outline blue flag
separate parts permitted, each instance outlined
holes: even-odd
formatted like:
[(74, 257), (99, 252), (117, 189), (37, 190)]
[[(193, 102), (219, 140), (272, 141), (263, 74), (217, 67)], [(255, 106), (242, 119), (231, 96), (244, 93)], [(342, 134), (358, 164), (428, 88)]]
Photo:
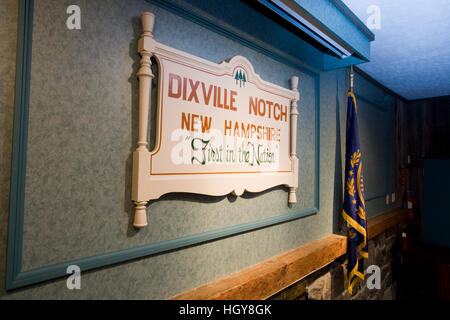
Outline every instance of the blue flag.
[(362, 172), (362, 154), (360, 148), (360, 144), (358, 130), (356, 98), (353, 93), (349, 91), (348, 98), (346, 133), (345, 177), (345, 187), (343, 211), (343, 218), (348, 224), (348, 292), (353, 295), (353, 289), (358, 280), (364, 280), (364, 265), (363, 258), (368, 258), (367, 235), (367, 230), (364, 195), (364, 186)]

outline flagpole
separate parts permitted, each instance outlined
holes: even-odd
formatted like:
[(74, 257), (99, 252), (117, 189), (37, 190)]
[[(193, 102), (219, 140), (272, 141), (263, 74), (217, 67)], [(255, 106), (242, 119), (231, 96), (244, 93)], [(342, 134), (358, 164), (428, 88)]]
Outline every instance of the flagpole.
[[(350, 68), (350, 92), (353, 93), (354, 83), (354, 74), (353, 65), (351, 65)], [(347, 230), (350, 228), (348, 227), (350, 227), (348, 222), (346, 222)]]
[(350, 70), (350, 92), (354, 93), (353, 92), (354, 84), (354, 76), (353, 65), (351, 65)]

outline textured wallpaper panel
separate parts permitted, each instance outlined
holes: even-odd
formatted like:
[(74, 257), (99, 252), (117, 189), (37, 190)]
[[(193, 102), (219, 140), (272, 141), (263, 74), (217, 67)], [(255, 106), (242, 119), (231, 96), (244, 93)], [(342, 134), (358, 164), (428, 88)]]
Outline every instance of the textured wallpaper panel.
[[(315, 87), (313, 78), (201, 27), (142, 1), (79, 1), (83, 20), (81, 30), (67, 30), (65, 8), (74, 2), (36, 0), (34, 18), (26, 192), (23, 259), (23, 269), (27, 270), (49, 264), (179, 237), (278, 215), (314, 206)], [(287, 193), (283, 186), (258, 194), (246, 194), (240, 198), (230, 196), (218, 197), (184, 194), (169, 194), (151, 203), (148, 210), (149, 227), (137, 231), (131, 226), (134, 212), (131, 200), (131, 166), (132, 152), (136, 147), (138, 123), (138, 83), (135, 75), (138, 67), (137, 40), (141, 32), (139, 15), (144, 11), (152, 11), (156, 14), (155, 38), (161, 42), (217, 62), (235, 55), (243, 55), (249, 59), (263, 79), (288, 87), (290, 76), (299, 75), (302, 97), (300, 103), (298, 153), (300, 160), (298, 203), (290, 209), (287, 205)], [(319, 229), (323, 228), (320, 218), (314, 218)]]
[(9, 204), (10, 184), (11, 159), (13, 128), (14, 96), (14, 88), (16, 57), (17, 35), (18, 2), (14, 0), (7, 0), (1, 2), (0, 9), (0, 40), (0, 133), (0, 262), (0, 297), (4, 291), (5, 285), (5, 271), (6, 263), (4, 257), (6, 254)]
[(360, 141), (361, 151), (363, 155), (363, 171), (365, 182), (365, 196), (386, 191), (386, 174), (387, 167), (386, 158), (388, 149), (386, 147), (386, 136), (387, 134), (385, 126), (387, 120), (386, 115), (386, 111), (379, 109), (372, 104), (364, 100), (357, 98), (358, 116), (358, 123), (360, 131)]

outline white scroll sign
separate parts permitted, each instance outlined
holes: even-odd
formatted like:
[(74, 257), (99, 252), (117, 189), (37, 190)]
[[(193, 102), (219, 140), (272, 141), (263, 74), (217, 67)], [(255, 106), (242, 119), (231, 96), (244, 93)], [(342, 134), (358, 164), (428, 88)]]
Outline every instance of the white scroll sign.
[[(296, 189), (298, 185), (298, 159), (296, 155), (297, 102), (299, 98), (297, 77), (291, 77), (291, 90), (264, 81), (256, 74), (252, 65), (245, 57), (237, 56), (217, 64), (161, 44), (153, 39), (154, 14), (146, 12), (142, 14), (143, 32), (138, 43), (138, 50), (141, 56), (141, 66), (138, 72), (140, 96), (139, 131), (138, 147), (133, 154), (133, 175), (132, 198), (136, 205), (134, 227), (143, 227), (147, 225), (146, 206), (149, 201), (169, 192), (186, 192), (217, 196), (233, 193), (239, 196), (245, 191), (259, 192), (277, 185), (289, 186), (288, 203), (296, 202)], [(153, 55), (158, 65), (158, 87), (156, 144), (152, 152), (147, 149), (147, 137), (152, 73), (150, 59)]]

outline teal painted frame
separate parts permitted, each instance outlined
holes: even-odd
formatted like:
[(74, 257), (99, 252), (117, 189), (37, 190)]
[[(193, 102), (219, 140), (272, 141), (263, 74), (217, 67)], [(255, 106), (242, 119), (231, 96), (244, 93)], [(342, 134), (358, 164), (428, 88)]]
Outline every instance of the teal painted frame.
[(6, 273), (6, 289), (14, 288), (16, 280), (21, 273), (21, 260), (23, 225), (24, 197), (25, 185), (27, 144), (28, 128), (29, 92), (31, 57), (33, 13), (34, 0), (20, 0), (19, 3), (16, 63), (16, 78), (14, 102), (14, 115), (12, 157), (11, 172), (10, 197), (10, 208), (8, 224), (8, 239)]
[(385, 185), (385, 191), (383, 192), (372, 193), (372, 194), (365, 196), (365, 201), (368, 201), (383, 197), (387, 194), (390, 194), (391, 187), (390, 174), (391, 169), (390, 156), (391, 143), (390, 136), (390, 124), (391, 112), (390, 108), (387, 108), (381, 105), (376, 101), (366, 98), (356, 93), (355, 94), (356, 101), (360, 100), (368, 104), (373, 108), (383, 111), (385, 114), (385, 135), (386, 155), (385, 162), (386, 160)]
[(307, 209), (264, 219), (177, 238), (127, 249), (120, 250), (44, 266), (22, 272), (22, 250), (27, 146), (29, 97), (32, 43), (32, 33), (34, 0), (19, 0), (18, 31), (14, 112), (13, 146), (12, 157), (10, 203), (6, 275), (6, 290), (10, 290), (52, 279), (67, 276), (66, 270), (69, 265), (78, 265), (82, 272), (156, 254), (179, 249), (244, 233), (287, 222), (319, 212), (320, 151), (320, 74), (281, 55), (275, 55), (260, 44), (250, 42), (238, 34), (232, 35), (228, 31), (197, 14), (193, 14), (173, 7), (164, 7), (175, 13), (179, 14), (185, 18), (217, 32), (272, 58), (301, 70), (315, 78), (315, 172), (314, 195), (314, 207)]

